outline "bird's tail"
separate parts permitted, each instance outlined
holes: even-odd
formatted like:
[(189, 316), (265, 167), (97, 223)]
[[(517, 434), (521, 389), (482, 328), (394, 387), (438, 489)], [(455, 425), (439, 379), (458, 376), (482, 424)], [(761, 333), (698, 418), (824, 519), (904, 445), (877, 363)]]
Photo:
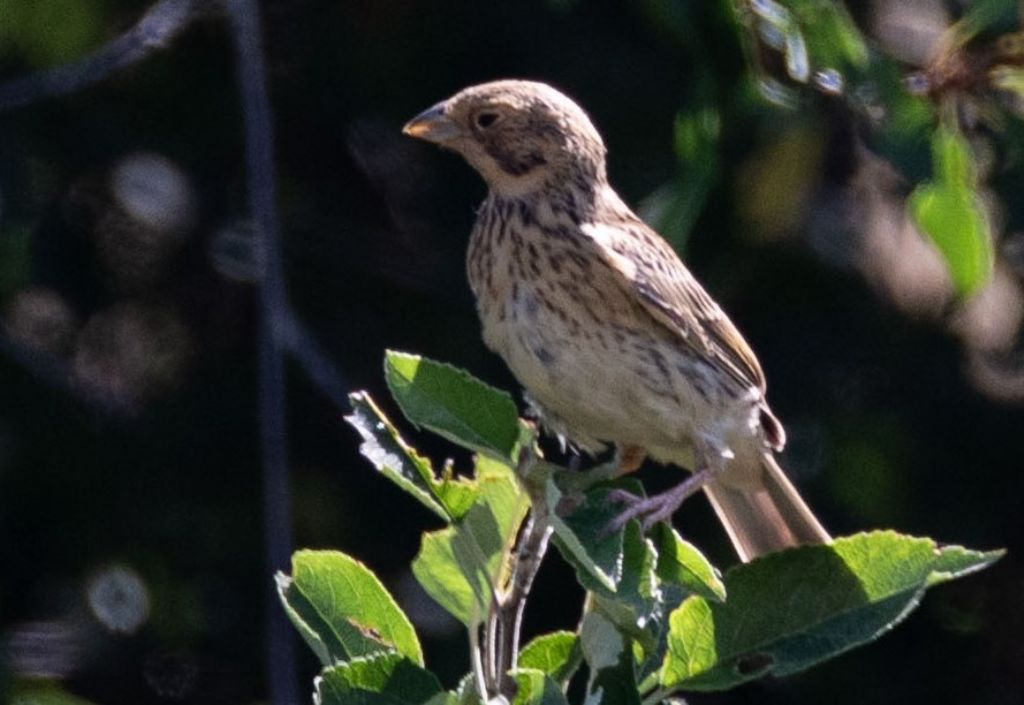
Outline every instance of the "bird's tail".
[(741, 559), (745, 562), (767, 553), (798, 545), (828, 543), (832, 539), (805, 503), (769, 452), (762, 456), (762, 467), (759, 473), (745, 473), (742, 484), (728, 481), (728, 475), (704, 487), (716, 513), (722, 522)]

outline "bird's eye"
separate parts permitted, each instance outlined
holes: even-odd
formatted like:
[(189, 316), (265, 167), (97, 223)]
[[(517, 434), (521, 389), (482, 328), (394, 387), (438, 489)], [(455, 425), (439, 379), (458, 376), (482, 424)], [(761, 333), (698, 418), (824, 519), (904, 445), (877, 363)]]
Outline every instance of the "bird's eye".
[(476, 116), (475, 121), (477, 126), (482, 129), (488, 128), (497, 122), (499, 115), (495, 112), (481, 112)]

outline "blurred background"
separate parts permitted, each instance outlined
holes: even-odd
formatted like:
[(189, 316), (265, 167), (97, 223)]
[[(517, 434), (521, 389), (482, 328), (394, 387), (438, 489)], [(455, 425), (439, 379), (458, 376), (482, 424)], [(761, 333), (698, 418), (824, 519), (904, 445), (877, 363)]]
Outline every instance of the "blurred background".
[[(1024, 258), (1024, 79), (1018, 2), (851, 1), (848, 16), (826, 0), (781, 2), (718, 0), (531, 0), (527, 2), (266, 0), (262, 5), (274, 113), (285, 273), (291, 306), (321, 343), (352, 389), (368, 389), (393, 415), (380, 372), (385, 347), (413, 351), (459, 365), (510, 391), (514, 380), (483, 346), (462, 266), (467, 237), (485, 186), (460, 159), (400, 136), (403, 121), (466, 85), (506, 76), (550, 81), (586, 106), (609, 146), (611, 181), (675, 246), (744, 332), (766, 369), (772, 406), (790, 431), (784, 463), (833, 534), (885, 527), (982, 549), (1006, 547), (1011, 553), (991, 570), (930, 592), (920, 610), (889, 636), (803, 675), (686, 699), (692, 703), (1024, 703), (1024, 407), (1024, 357), (1020, 352)], [(222, 17), (210, 9), (160, 52), (87, 90), (0, 113), (0, 700), (39, 703), (256, 703), (267, 699), (263, 614), (272, 579), (263, 556), (256, 341), (261, 257), (247, 213), (241, 115), (229, 38)], [(296, 366), (288, 366), (287, 406), (296, 546), (343, 549), (375, 569), (419, 627), (429, 665), (452, 686), (468, 667), (464, 633), (417, 586), (407, 567), (434, 517), (372, 470), (338, 409)], [(0, 0), (0, 83), (80, 57), (131, 27), (150, 4), (139, 0)], [(968, 175), (952, 176), (977, 205), (973, 242), (925, 236), (907, 214), (908, 195), (943, 178), (933, 161), (933, 132), (941, 121), (971, 146)], [(526, 633), (574, 627), (579, 594), (571, 573), (553, 553), (542, 570), (527, 615)], [(675, 523), (724, 568), (735, 560), (703, 499), (679, 511)], [(454, 449), (408, 430), (407, 437), (439, 460)], [(642, 473), (651, 491), (673, 483), (673, 473), (653, 466)], [(317, 664), (301, 648), (301, 692), (308, 693)]]

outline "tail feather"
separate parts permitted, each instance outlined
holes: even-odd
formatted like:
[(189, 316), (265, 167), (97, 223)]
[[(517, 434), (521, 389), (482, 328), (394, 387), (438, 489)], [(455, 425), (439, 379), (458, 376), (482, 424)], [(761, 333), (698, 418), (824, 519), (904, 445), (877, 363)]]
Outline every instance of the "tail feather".
[(704, 488), (716, 513), (722, 522), (741, 559), (745, 562), (767, 553), (798, 545), (828, 543), (832, 538), (818, 521), (770, 454), (764, 454), (763, 459), (763, 471), (759, 473), (757, 482), (746, 482), (741, 486), (733, 486), (717, 481)]

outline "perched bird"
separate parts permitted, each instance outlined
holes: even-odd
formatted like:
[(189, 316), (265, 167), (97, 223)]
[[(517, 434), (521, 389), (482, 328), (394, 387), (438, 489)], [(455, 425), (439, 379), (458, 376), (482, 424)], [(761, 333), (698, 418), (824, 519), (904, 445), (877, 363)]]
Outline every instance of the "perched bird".
[(626, 505), (615, 524), (639, 517), (645, 529), (670, 516), (684, 499), (703, 487), (743, 561), (796, 544), (829, 542), (830, 538), (772, 458), (785, 442), (784, 429), (765, 402), (765, 379), (758, 360), (733, 324), (687, 269), (669, 244), (632, 212), (607, 182), (605, 144), (586, 113), (573, 101), (547, 84), (517, 80), (503, 80), (470, 87), (418, 115), (404, 127), (404, 133), (458, 152), (480, 173), (490, 187), (472, 232), (467, 259), (469, 283), (476, 297), (485, 343), (506, 361), (548, 430), (561, 435), (589, 453), (615, 443), (624, 473), (637, 468), (646, 456), (694, 471), (688, 479), (666, 492), (644, 500), (622, 493), (615, 498)]

